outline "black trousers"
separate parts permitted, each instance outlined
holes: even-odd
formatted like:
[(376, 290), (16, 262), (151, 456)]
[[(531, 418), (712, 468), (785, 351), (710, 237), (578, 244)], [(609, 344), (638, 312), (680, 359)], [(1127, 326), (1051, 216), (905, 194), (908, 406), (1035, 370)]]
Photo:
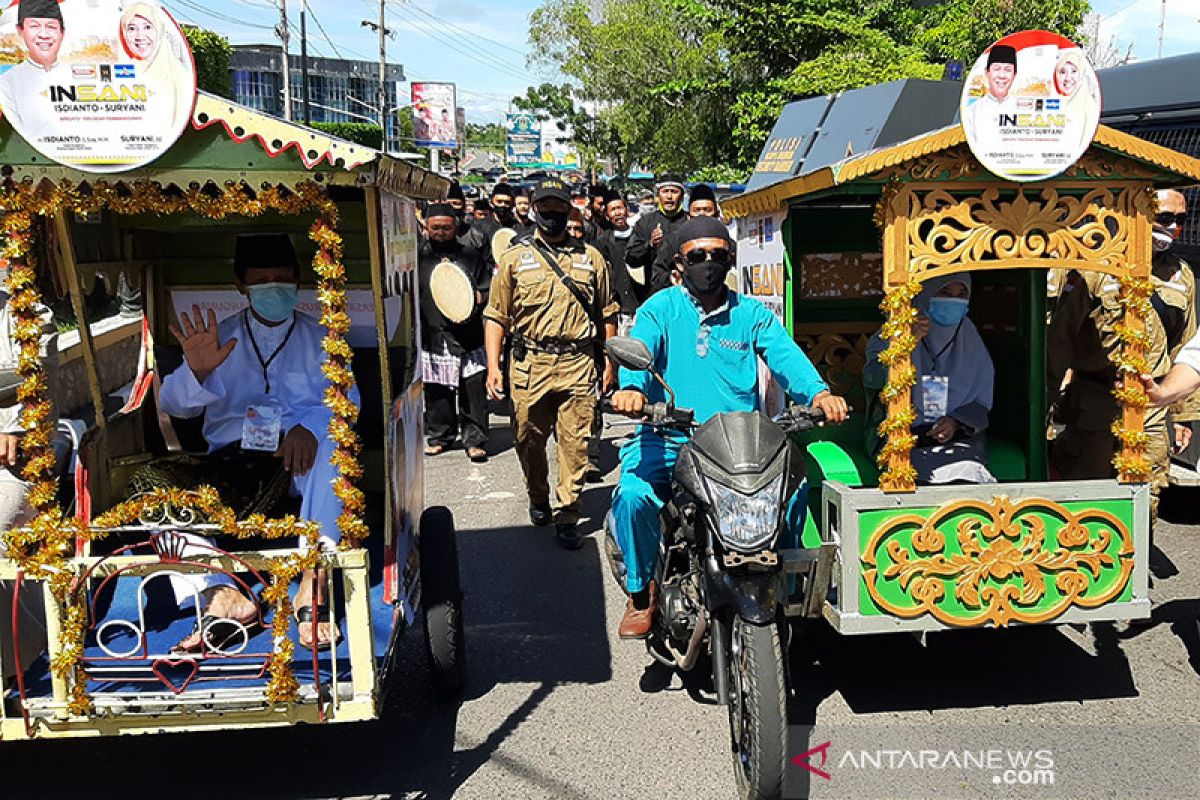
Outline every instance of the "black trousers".
[(424, 384), (425, 402), (425, 427), (429, 445), (451, 446), (460, 432), (463, 446), (469, 448), (486, 446), (489, 430), (488, 409), (486, 391), (486, 372), (481, 372), (461, 380), (458, 389), (430, 383)]

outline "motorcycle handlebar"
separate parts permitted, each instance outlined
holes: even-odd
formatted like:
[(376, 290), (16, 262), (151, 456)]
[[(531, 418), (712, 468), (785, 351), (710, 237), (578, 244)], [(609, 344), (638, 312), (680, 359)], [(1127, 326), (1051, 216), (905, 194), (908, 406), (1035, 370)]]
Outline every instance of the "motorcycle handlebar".
[[(645, 424), (658, 427), (683, 428), (688, 428), (694, 423), (694, 412), (690, 409), (675, 407), (665, 401), (657, 403), (648, 403), (643, 406), (641, 421)], [(606, 413), (621, 413), (613, 408), (610, 397), (601, 400), (601, 408)]]

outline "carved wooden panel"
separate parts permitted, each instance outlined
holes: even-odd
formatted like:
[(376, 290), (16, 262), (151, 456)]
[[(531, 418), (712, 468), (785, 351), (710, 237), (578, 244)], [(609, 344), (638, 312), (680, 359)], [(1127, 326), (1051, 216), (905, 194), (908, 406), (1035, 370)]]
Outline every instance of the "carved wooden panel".
[(883, 258), (881, 253), (844, 252), (838, 253), (807, 254), (801, 257), (800, 284), (801, 299), (855, 299), (867, 297), (883, 297)]

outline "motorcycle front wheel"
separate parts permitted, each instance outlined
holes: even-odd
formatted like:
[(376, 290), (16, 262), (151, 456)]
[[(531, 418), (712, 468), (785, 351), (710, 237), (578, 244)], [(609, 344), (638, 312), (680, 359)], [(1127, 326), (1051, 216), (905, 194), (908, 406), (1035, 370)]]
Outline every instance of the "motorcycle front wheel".
[(746, 622), (735, 613), (730, 624), (728, 665), (729, 715), (736, 783), (739, 800), (771, 800), (782, 796), (787, 757), (786, 681), (779, 630), (776, 624), (757, 625)]

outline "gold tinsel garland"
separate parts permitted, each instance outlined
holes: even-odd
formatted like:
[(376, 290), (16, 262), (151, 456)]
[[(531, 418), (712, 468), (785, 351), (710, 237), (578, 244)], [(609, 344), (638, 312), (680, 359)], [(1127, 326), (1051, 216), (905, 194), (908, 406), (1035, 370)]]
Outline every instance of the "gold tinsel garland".
[[(877, 456), (877, 465), (885, 471), (880, 475), (879, 484), (884, 491), (910, 491), (915, 487), (916, 473), (907, 459), (917, 440), (910, 432), (916, 414), (909, 400), (911, 390), (916, 381), (916, 372), (911, 363), (911, 356), (918, 342), (911, 330), (918, 317), (913, 301), (922, 289), (919, 281), (911, 281), (888, 292), (881, 304), (886, 320), (881, 330), (881, 337), (888, 342), (888, 346), (879, 356), (880, 363), (888, 368), (888, 380), (880, 394), (880, 400), (889, 406), (888, 414), (878, 427), (878, 433), (887, 440)], [(891, 413), (892, 403), (906, 400), (903, 410), (899, 413)], [(890, 464), (895, 457), (903, 462), (897, 465)]]
[[(1113, 395), (1123, 407), (1143, 412), (1150, 402), (1145, 389), (1138, 377), (1151, 372), (1146, 353), (1153, 342), (1145, 323), (1154, 314), (1151, 299), (1154, 292), (1153, 282), (1148, 278), (1121, 277), (1119, 281), (1120, 285), (1119, 299), (1127, 314), (1143, 321), (1141, 325), (1122, 322), (1113, 327), (1121, 346), (1117, 351), (1115, 359), (1121, 381), (1113, 390)], [(1120, 480), (1126, 483), (1146, 482), (1152, 477), (1152, 466), (1146, 454), (1150, 437), (1142, 431), (1125, 431), (1120, 418), (1113, 422), (1112, 431), (1122, 445), (1112, 462)], [(1135, 380), (1124, 380), (1131, 376)]]
[(26, 463), (21, 476), (30, 482), (29, 501), (37, 514), (27, 527), (2, 533), (8, 556), (33, 580), (46, 580), (60, 608), (60, 639), (51, 667), (55, 675), (70, 682), (69, 712), (80, 716), (93, 710), (82, 665), (87, 611), (77, 596), (71, 560), (77, 541), (94, 541), (107, 535), (107, 529), (133, 522), (152, 506), (168, 504), (201, 512), (228, 535), (303, 536), (307, 545), (298, 552), (271, 560), (267, 568), (273, 579), (262, 595), (276, 611), (272, 626), (273, 647), (266, 696), (271, 703), (294, 702), (300, 688), (291, 668), (295, 647), (289, 635), (291, 604), (287, 588), (296, 577), (320, 565), (317, 525), (290, 517), (271, 521), (259, 514), (239, 523), (210, 487), (193, 492), (161, 489), (124, 503), (96, 517), (92, 524), (64, 517), (55, 504), (56, 486), (52, 476), (51, 411), (40, 355), (41, 324), (36, 274), (28, 260), (33, 218), (68, 211), (92, 213), (105, 208), (122, 215), (149, 213), (164, 215), (191, 212), (214, 220), (232, 216), (257, 217), (269, 210), (292, 216), (316, 209), (318, 215), (308, 234), (318, 247), (313, 266), (320, 279), (318, 295), (328, 333), (322, 346), (328, 357), (321, 370), (332, 383), (324, 398), (332, 413), (328, 432), (338, 446), (331, 462), (340, 472), (333, 489), (344, 505), (338, 523), (342, 547), (352, 548), (369, 533), (361, 517), (365, 507), (363, 493), (352, 483), (361, 476), (358, 439), (352, 427), (359, 409), (349, 398), (353, 386), (352, 351), (344, 337), (350, 326), (344, 297), (345, 277), (336, 206), (317, 183), (305, 182), (292, 187), (269, 186), (256, 191), (239, 181), (165, 189), (156, 182), (73, 184), (73, 182), (8, 183), (0, 189), (0, 254), (10, 264), (6, 286), (14, 319), (14, 339), (18, 344), (19, 401), (23, 404), (20, 452)]

